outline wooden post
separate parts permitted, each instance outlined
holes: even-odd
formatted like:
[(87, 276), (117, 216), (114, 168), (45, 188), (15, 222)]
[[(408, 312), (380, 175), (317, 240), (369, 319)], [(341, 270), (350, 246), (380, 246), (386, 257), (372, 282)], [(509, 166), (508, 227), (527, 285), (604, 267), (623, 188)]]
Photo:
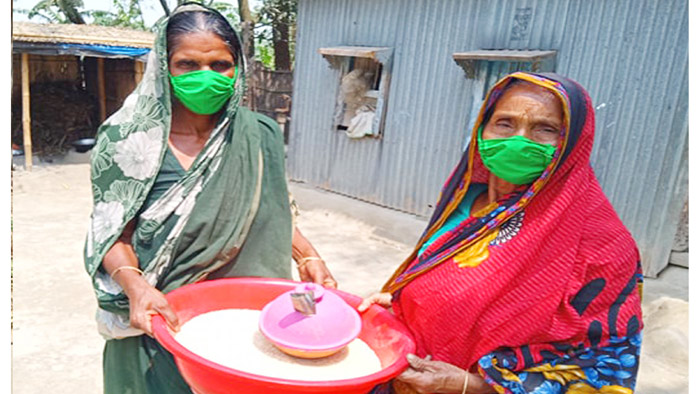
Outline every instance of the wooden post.
[(100, 57), (101, 58), (97, 58), (97, 62), (98, 70), (97, 69), (98, 77), (98, 94), (100, 117), (100, 123), (104, 122), (106, 118), (106, 99), (105, 92), (104, 69), (104, 59)]
[(32, 154), (31, 131), (30, 99), (29, 63), (27, 53), (21, 53), (21, 71), (22, 93), (22, 106), (23, 114), (22, 112), (23, 130), (23, 147), (25, 158), (25, 165), (27, 170), (31, 171), (32, 167)]
[(137, 60), (135, 60), (135, 72), (134, 76), (135, 80), (135, 86), (138, 86), (139, 83), (143, 77), (144, 69), (144, 63)]

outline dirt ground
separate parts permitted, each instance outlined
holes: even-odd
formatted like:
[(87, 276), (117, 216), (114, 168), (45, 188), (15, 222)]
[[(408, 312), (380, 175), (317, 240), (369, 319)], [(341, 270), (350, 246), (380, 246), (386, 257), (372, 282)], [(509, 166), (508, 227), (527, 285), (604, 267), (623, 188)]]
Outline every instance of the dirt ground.
[[(91, 205), (89, 174), (86, 155), (72, 153), (57, 163), (38, 163), (30, 173), (19, 167), (13, 172), (13, 350), (12, 377), (13, 393), (98, 393), (102, 391), (101, 357), (103, 341), (97, 332), (94, 317), (96, 305), (89, 279), (83, 268), (82, 251)], [(300, 204), (302, 212), (298, 225), (328, 263), (342, 290), (364, 296), (376, 290), (410, 251), (411, 234), (418, 234), (421, 221), (411, 216), (293, 184), (292, 189)], [(637, 394), (688, 393), (688, 335), (687, 270), (674, 268), (664, 277), (647, 281), (644, 303), (645, 325), (642, 359)], [(404, 243), (385, 234), (409, 234)], [(348, 212), (364, 213), (350, 216)], [(398, 231), (391, 227), (404, 226)]]

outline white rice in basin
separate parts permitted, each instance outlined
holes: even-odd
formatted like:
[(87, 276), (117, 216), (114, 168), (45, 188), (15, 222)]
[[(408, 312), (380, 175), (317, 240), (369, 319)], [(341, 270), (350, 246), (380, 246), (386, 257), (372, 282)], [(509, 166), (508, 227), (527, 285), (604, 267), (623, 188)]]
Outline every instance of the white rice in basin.
[(175, 337), (178, 342), (192, 352), (206, 359), (227, 367), (254, 374), (278, 378), (308, 381), (329, 381), (355, 378), (381, 371), (380, 360), (371, 348), (363, 341), (357, 338), (341, 351), (331, 356), (319, 359), (303, 359), (290, 356), (280, 351), (259, 332), (258, 325), (260, 310), (226, 309), (198, 315), (183, 325)]

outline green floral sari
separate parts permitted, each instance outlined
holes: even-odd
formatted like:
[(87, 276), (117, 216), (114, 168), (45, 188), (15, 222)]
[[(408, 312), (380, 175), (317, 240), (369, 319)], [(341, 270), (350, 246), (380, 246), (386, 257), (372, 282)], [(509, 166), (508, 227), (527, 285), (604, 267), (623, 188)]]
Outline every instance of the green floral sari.
[[(168, 21), (164, 20), (159, 26), (154, 48), (150, 53), (143, 79), (121, 108), (100, 127), (92, 156), (91, 171), (94, 204), (85, 249), (85, 267), (91, 277), (98, 302), (97, 320), (100, 333), (108, 340), (105, 350), (105, 391), (146, 393), (143, 383), (132, 382), (127, 386), (113, 387), (122, 379), (138, 379), (156, 373), (158, 380), (166, 376), (181, 380), (174, 365), (154, 372), (153, 361), (159, 358), (171, 359), (160, 346), (129, 325), (129, 301), (118, 284), (101, 267), (102, 259), (131, 220), (136, 224), (132, 242), (146, 281), (165, 293), (187, 284), (209, 279), (235, 276), (290, 277), (292, 227), (284, 164), (284, 152), (282, 134), (274, 121), (238, 106), (245, 89), (243, 53), (234, 53), (241, 75), (236, 82), (235, 91), (205, 146), (183, 177), (148, 206), (143, 206), (158, 174), (166, 151), (171, 118), (171, 92), (168, 77), (168, 65), (165, 33)], [(176, 12), (191, 10), (215, 11), (199, 6), (188, 5), (178, 8)]]

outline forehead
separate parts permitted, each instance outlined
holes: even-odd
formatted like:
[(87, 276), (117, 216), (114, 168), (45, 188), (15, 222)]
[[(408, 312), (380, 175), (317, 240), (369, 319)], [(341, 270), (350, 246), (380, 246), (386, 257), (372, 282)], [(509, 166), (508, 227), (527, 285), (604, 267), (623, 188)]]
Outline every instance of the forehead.
[(555, 112), (560, 112), (563, 110), (561, 100), (551, 91), (541, 86), (528, 82), (522, 81), (507, 89), (496, 102), (493, 109), (497, 110), (501, 107), (509, 107), (522, 105), (526, 102), (532, 103), (533, 101), (539, 103), (544, 109)]
[(211, 32), (194, 32), (185, 34), (179, 36), (171, 49), (171, 58), (191, 57), (195, 57), (211, 55), (216, 56), (227, 56), (233, 57), (230, 49), (226, 42), (217, 35)]

